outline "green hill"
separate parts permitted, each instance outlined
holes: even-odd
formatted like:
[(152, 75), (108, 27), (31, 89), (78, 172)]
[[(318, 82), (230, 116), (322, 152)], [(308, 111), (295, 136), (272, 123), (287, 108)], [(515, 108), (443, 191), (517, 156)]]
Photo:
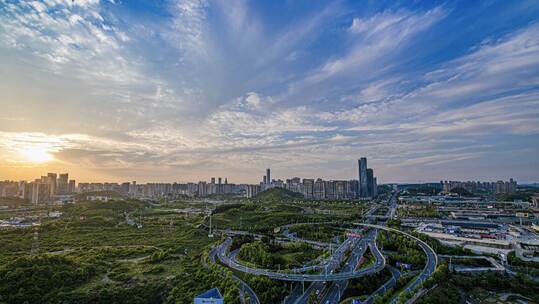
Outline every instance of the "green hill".
[(294, 192), (281, 188), (272, 188), (270, 189), (269, 189), (259, 193), (255, 198), (259, 200), (268, 201), (282, 201), (282, 200), (303, 198), (303, 195), (299, 193)]

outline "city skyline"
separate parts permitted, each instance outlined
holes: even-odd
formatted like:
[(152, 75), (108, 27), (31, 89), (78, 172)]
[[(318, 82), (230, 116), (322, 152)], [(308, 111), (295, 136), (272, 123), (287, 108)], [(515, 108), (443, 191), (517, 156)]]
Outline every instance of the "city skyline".
[[(229, 195), (250, 198), (256, 197), (259, 193), (276, 188), (285, 189), (302, 195), (305, 199), (324, 200), (368, 200), (377, 199), (379, 191), (377, 177), (373, 168), (368, 168), (367, 157), (360, 157), (357, 161), (358, 167), (356, 179), (342, 180), (300, 177), (296, 176), (288, 178), (272, 178), (271, 168), (266, 168), (264, 177), (256, 184), (228, 182), (228, 177), (211, 177), (209, 181), (205, 180), (183, 182), (153, 182), (141, 183), (136, 181), (122, 182), (78, 182), (69, 178), (69, 173), (56, 173), (50, 172), (31, 181), (0, 181), (0, 198), (15, 197), (28, 201), (35, 205), (54, 202), (64, 203), (73, 200), (75, 194), (82, 194), (89, 193), (99, 200), (107, 200), (112, 199), (111, 193), (141, 199), (153, 199), (186, 197), (206, 197), (214, 195)], [(446, 194), (456, 191), (468, 191), (469, 193), (494, 194), (513, 193), (517, 191), (518, 182), (511, 177), (508, 181), (499, 180), (495, 181), (440, 181), (437, 187), (432, 183), (427, 183), (427, 188), (437, 189)], [(395, 188), (396, 184), (392, 184), (391, 189)], [(106, 195), (95, 195), (99, 193)]]
[(271, 168), (278, 177), (293, 176), (350, 179), (357, 177), (357, 157), (366, 155), (380, 183), (456, 180), (516, 180), (520, 183), (539, 182), (539, 8), (533, 1), (472, 3), (466, 1), (395, 4), (392, 0), (367, 3), (352, 1), (327, 2), (161, 1), (106, 1), (92, 0), (16, 1), (2, 0), (0, 10), (0, 180), (31, 180), (48, 172), (66, 172), (79, 181), (122, 181), (161, 182), (209, 180), (213, 175), (244, 183), (258, 183), (265, 168)]
[[(210, 182), (204, 181), (181, 183), (140, 183), (136, 181), (116, 183), (82, 182), (70, 179), (68, 173), (54, 173), (50, 172), (32, 181), (0, 181), (0, 198), (14, 197), (28, 201), (35, 205), (58, 202), (63, 203), (74, 200), (74, 194), (95, 193), (112, 193), (137, 198), (147, 198), (152, 199), (186, 197), (205, 197), (213, 195), (226, 195), (243, 196), (249, 198), (255, 197), (258, 193), (275, 188), (281, 188), (301, 194), (304, 198), (321, 200), (326, 199), (343, 199), (347, 200), (358, 199), (366, 200), (376, 198), (378, 194), (377, 180), (373, 168), (366, 168), (366, 158), (362, 157), (361, 162), (364, 166), (359, 172), (357, 179), (347, 180), (324, 180), (320, 178), (303, 178), (295, 177), (283, 179), (277, 179), (271, 178), (271, 169), (267, 168), (262, 180), (257, 184), (242, 184), (228, 183), (228, 177), (211, 177)], [(95, 195), (100, 199), (110, 200), (110, 196), (103, 195)], [(362, 170), (367, 172), (367, 176), (362, 177)]]
[[(94, 183), (96, 184), (101, 183), (120, 184), (136, 182), (142, 184), (159, 184), (164, 183), (172, 184), (176, 183), (181, 184), (203, 182), (219, 184), (215, 179), (221, 179), (222, 183), (239, 184), (261, 185), (268, 184), (265, 175), (264, 175), (262, 180), (251, 182), (232, 180), (229, 181), (229, 176), (209, 176), (206, 178), (190, 180), (178, 178), (174, 180), (160, 181), (155, 180), (141, 181), (124, 179), (116, 181), (114, 180), (81, 180), (74, 178), (72, 179), (69, 172), (59, 173), (61, 172), (47, 172), (32, 177), (28, 179), (0, 179), (0, 182), (30, 182), (45, 178), (51, 174), (55, 174), (59, 176), (66, 175), (70, 176), (69, 181), (75, 181), (79, 183), (89, 184)], [(390, 182), (378, 183), (378, 185), (388, 185), (399, 184), (403, 185), (410, 184), (455, 183), (474, 183), (478, 182), (491, 183), (495, 183), (501, 181), (517, 182), (514, 178), (510, 177), (506, 179), (487, 179), (483, 180), (465, 179), (458, 180), (452, 179), (442, 179), (429, 181), (405, 182)], [(322, 176), (310, 176), (293, 175), (289, 176), (278, 176), (277, 179), (273, 178), (271, 180), (282, 182), (291, 179), (299, 178), (300, 180), (307, 179), (320, 179), (328, 181), (351, 180), (356, 180), (359, 182), (358, 176), (349, 178), (325, 178)], [(538, 184), (535, 182), (524, 182), (520, 185), (534, 184)], [(377, 175), (373, 178), (377, 181)]]
[[(186, 177), (181, 175), (165, 177), (151, 174), (147, 175), (140, 175), (139, 178), (135, 178), (116, 176), (105, 176), (92, 178), (84, 174), (80, 176), (69, 171), (56, 166), (48, 167), (40, 167), (31, 168), (33, 169), (23, 174), (15, 174), (10, 177), (0, 172), (0, 181), (31, 181), (50, 172), (63, 173), (67, 173), (79, 182), (88, 183), (103, 183), (107, 182), (114, 183), (120, 183), (134, 180), (143, 183), (183, 183), (203, 181), (209, 181), (220, 176), (236, 183), (243, 184), (257, 184), (260, 180), (260, 174), (238, 176), (234, 171), (228, 172), (220, 171), (221, 174), (204, 173), (192, 178)], [(384, 172), (386, 171), (377, 169), (377, 175), (379, 184), (403, 184), (426, 183), (436, 183), (442, 180), (475, 181), (486, 181), (493, 182), (501, 180), (508, 180), (513, 178), (521, 184), (534, 184), (539, 183), (537, 180), (520, 180), (511, 172), (495, 177), (484, 174), (477, 177), (471, 177), (466, 175), (440, 176), (429, 179), (393, 179), (390, 177), (386, 178), (380, 175), (380, 171)], [(357, 173), (359, 169), (356, 166), (348, 168), (338, 168), (350, 174), (342, 175), (328, 175), (321, 172), (311, 172), (311, 175), (305, 174), (301, 174), (292, 170), (277, 170), (282, 172), (282, 174), (277, 174), (277, 179), (294, 177), (307, 178), (321, 178), (325, 180), (338, 180), (357, 179)], [(50, 170), (42, 168), (51, 168)]]

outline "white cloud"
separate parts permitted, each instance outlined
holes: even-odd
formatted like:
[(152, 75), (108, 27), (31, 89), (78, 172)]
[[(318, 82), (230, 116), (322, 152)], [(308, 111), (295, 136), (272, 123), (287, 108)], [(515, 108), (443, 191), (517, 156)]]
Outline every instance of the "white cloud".
[[(539, 54), (538, 25), (532, 25), (522, 30), (511, 34), (493, 43), (483, 45), (472, 52), (445, 64), (440, 68), (426, 74), (423, 80), (426, 84), (406, 94), (394, 90), (390, 87), (379, 96), (375, 96), (379, 86), (384, 87), (385, 82), (371, 84), (367, 89), (367, 94), (374, 92), (369, 100), (379, 102), (372, 104), (363, 104), (355, 108), (329, 114), (325, 117), (331, 121), (345, 121), (360, 126), (369, 125), (371, 129), (384, 128), (389, 124), (403, 127), (417, 124), (423, 127), (432, 122), (431, 116), (443, 117), (449, 113), (467, 113), (471, 111), (479, 113), (483, 110), (488, 114), (493, 104), (490, 100), (495, 100), (498, 106), (495, 118), (499, 120), (498, 124), (509, 123), (511, 115), (534, 113), (529, 107), (536, 105), (524, 103), (520, 92), (532, 88), (539, 83), (534, 75), (539, 67)], [(535, 130), (537, 124), (532, 121), (518, 121), (513, 124), (527, 124), (529, 130)], [(499, 68), (493, 68), (499, 63), (503, 63)], [(522, 68), (522, 62), (526, 62), (526, 68)], [(480, 124), (480, 121), (475, 121), (474, 126)], [(508, 95), (500, 100), (500, 95)]]
[(209, 5), (207, 1), (203, 0), (180, 0), (172, 2), (171, 11), (173, 15), (172, 23), (170, 29), (164, 29), (165, 34), (172, 45), (182, 52), (181, 56), (182, 60), (191, 60), (196, 61), (209, 56), (207, 42), (207, 29), (205, 28), (206, 10)]
[(539, 93), (532, 93), (528, 94), (519, 94), (490, 100), (453, 110), (449, 110), (430, 118), (424, 120), (414, 127), (418, 133), (440, 135), (448, 135), (452, 134), (466, 137), (475, 136), (473, 137), (489, 134), (518, 134), (522, 135), (539, 134), (539, 123), (537, 123), (537, 117), (539, 117)]
[(84, 166), (101, 169), (112, 168), (119, 174), (134, 171), (175, 169), (225, 168), (234, 172), (272, 163), (284, 169), (294, 167), (309, 173), (314, 168), (338, 176), (335, 163), (350, 162), (359, 155), (367, 155), (376, 162), (396, 167), (435, 166), (452, 161), (475, 159), (489, 154), (492, 146), (483, 139), (505, 133), (514, 136), (536, 136), (539, 132), (537, 86), (539, 82), (539, 25), (533, 24), (498, 39), (488, 39), (459, 58), (432, 66), (427, 64), (411, 72), (408, 65), (415, 58), (403, 58), (403, 51), (413, 57), (414, 47), (423, 47), (422, 34), (436, 26), (450, 13), (443, 7), (422, 11), (392, 9), (362, 17), (351, 18), (346, 4), (330, 5), (276, 26), (263, 18), (262, 13), (245, 1), (226, 1), (216, 2), (188, 0), (166, 2), (166, 13), (147, 20), (132, 20), (114, 12), (121, 11), (128, 2), (119, 2), (113, 11), (105, 11), (105, 2), (70, 0), (7, 2), (1, 0), (0, 52), (16, 57), (14, 61), (2, 60), (15, 72), (0, 87), (0, 98), (8, 103), (1, 117), (0, 151), (16, 159), (16, 152), (11, 146), (29, 144), (46, 146), (60, 160), (74, 164), (79, 158)]
[[(121, 49), (121, 43), (126, 40), (125, 34), (111, 24), (106, 24), (100, 12), (99, 1), (34, 1), (26, 3), (6, 4), (2, 28), (0, 36), (7, 44), (45, 60), (51, 70), (56, 73), (69, 73), (82, 79), (100, 79), (122, 83), (128, 83), (139, 78), (139, 72), (135, 66), (123, 53)], [(76, 7), (76, 13), (72, 12), (72, 7)]]
[(375, 66), (377, 64), (382, 66), (385, 64), (377, 61), (390, 59), (389, 55), (399, 49), (403, 48), (408, 41), (415, 35), (431, 26), (444, 17), (447, 13), (439, 7), (424, 13), (400, 12), (396, 13), (382, 12), (365, 21), (354, 20), (356, 30), (352, 24), (352, 30), (354, 34), (358, 33), (362, 33), (356, 43), (348, 53), (342, 57), (330, 60), (322, 66), (311, 73), (306, 79), (306, 83), (317, 83), (340, 73), (347, 72), (359, 72), (363, 69)]
[(379, 32), (387, 29), (398, 24), (410, 15), (410, 12), (406, 12), (394, 13), (386, 11), (381, 13), (376, 14), (368, 18), (354, 18), (351, 25), (349, 29), (352, 33), (357, 34), (364, 33), (370, 36)]

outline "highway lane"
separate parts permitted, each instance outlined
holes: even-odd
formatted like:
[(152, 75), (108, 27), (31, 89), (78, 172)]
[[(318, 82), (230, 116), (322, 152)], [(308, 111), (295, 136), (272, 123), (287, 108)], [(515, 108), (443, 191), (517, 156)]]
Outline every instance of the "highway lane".
[[(407, 233), (400, 231), (400, 232), (414, 239), (426, 254), (426, 258), (427, 262), (425, 266), (419, 275), (410, 283), (403, 289), (401, 293), (408, 292), (412, 292), (421, 284), (425, 281), (433, 274), (436, 269), (438, 262), (438, 257), (434, 251), (429, 245), (417, 238)], [(400, 294), (393, 298), (391, 302), (392, 304), (397, 303), (398, 298)], [(394, 230), (396, 229), (389, 228), (387, 229)]]
[[(402, 292), (411, 292), (416, 289), (419, 285), (429, 278), (434, 272), (437, 266), (438, 262), (438, 257), (435, 252), (428, 244), (416, 237), (408, 233), (396, 229), (378, 225), (362, 223), (355, 223), (356, 225), (394, 232), (402, 234), (416, 241), (416, 242), (422, 249), (426, 255), (427, 262), (425, 266), (419, 275), (410, 283), (406, 287)], [(396, 296), (390, 303), (396, 303), (398, 296)]]
[[(347, 269), (344, 271), (353, 271), (359, 260), (364, 254), (367, 246), (371, 249), (371, 251), (376, 258), (376, 263), (377, 263), (384, 258), (382, 254), (376, 245), (376, 239), (378, 231), (374, 230), (373, 232), (369, 233), (369, 235), (366, 239), (365, 248), (356, 256), (352, 256), (350, 259), (351, 264), (347, 265)], [(348, 285), (348, 280), (344, 280), (342, 281), (337, 281), (331, 285), (329, 292), (322, 299), (321, 303), (338, 303), (342, 295), (346, 289)], [(396, 193), (393, 194), (389, 201), (390, 208), (387, 214), (385, 215), (392, 219), (395, 215), (396, 205)], [(392, 281), (391, 279), (382, 286), (376, 291), (380, 292), (384, 292), (388, 285), (397, 281), (392, 275)], [(378, 208), (374, 207), (367, 212), (367, 216), (370, 216)]]
[[(370, 251), (375, 258), (374, 267), (381, 265), (386, 265), (386, 261), (385, 258), (379, 249), (376, 244), (376, 240), (379, 230), (375, 229), (370, 232), (367, 238), (365, 238), (365, 248), (360, 248), (361, 250), (357, 256), (353, 257), (354, 264), (350, 264), (351, 270), (355, 270), (355, 268), (359, 260), (364, 254), (367, 246), (369, 247)], [(348, 280), (342, 280), (344, 281), (339, 281), (334, 284), (332, 289), (324, 299), (321, 303), (338, 303), (342, 295), (346, 289), (348, 285)]]
[[(406, 286), (402, 292), (410, 292), (414, 291), (417, 287), (425, 281), (433, 274), (436, 269), (438, 262), (438, 257), (435, 252), (428, 244), (417, 238), (405, 232), (396, 229), (390, 228), (386, 228), (387, 231), (392, 231), (403, 234), (415, 240), (422, 249), (426, 255), (426, 259), (427, 261), (425, 266), (419, 275), (410, 283)], [(390, 201), (390, 209), (387, 215), (390, 218), (396, 218), (397, 202), (396, 197), (397, 193), (393, 191)], [(396, 303), (398, 299), (398, 295), (392, 299), (391, 304)]]
[(397, 206), (397, 202), (396, 198), (397, 194), (396, 192), (393, 192), (391, 197), (390, 200), (390, 208), (387, 215), (390, 219), (395, 219), (396, 217)]
[[(230, 237), (219, 246), (218, 256), (222, 263), (236, 270), (249, 273), (256, 275), (261, 275), (280, 280), (313, 282), (318, 281), (336, 281), (354, 278), (372, 274), (381, 270), (385, 265), (385, 258), (381, 263), (377, 263), (372, 267), (351, 272), (330, 273), (322, 274), (297, 274), (280, 272), (264, 269), (254, 268), (234, 262), (227, 254), (228, 249), (233, 241)], [(425, 243), (419, 239), (409, 234), (396, 229), (386, 227), (372, 224), (356, 223), (357, 225), (395, 232), (403, 234), (415, 240), (420, 245), (427, 255), (427, 263), (423, 271), (418, 278), (417, 282), (414, 281), (414, 286), (416, 286), (430, 276), (434, 270), (437, 264), (437, 257), (433, 250)], [(352, 238), (348, 238), (343, 244), (350, 242)], [(335, 252), (339, 253), (339, 249)], [(383, 259), (383, 255), (380, 255)]]
[(303, 289), (305, 287), (300, 284), (296, 283), (294, 287), (289, 295), (284, 298), (283, 304), (294, 304), (304, 293)]
[[(356, 270), (358, 264), (360, 259), (365, 253), (368, 247), (376, 258), (374, 251), (378, 250), (372, 247), (376, 247), (375, 242), (377, 231), (373, 230), (374, 231), (369, 232), (368, 236), (361, 240), (360, 244), (355, 248), (352, 254), (349, 258), (346, 265), (342, 268), (344, 272), (351, 272)], [(333, 283), (329, 288), (328, 292), (322, 297), (321, 303), (338, 303), (342, 295), (346, 289), (348, 285), (348, 280), (341, 280)], [(384, 257), (380, 254), (374, 263), (378, 263)]]
[[(359, 277), (372, 274), (381, 270), (385, 267), (385, 259), (373, 241), (371, 246), (376, 257), (375, 265), (371, 267), (357, 271), (348, 271), (333, 273), (332, 274), (329, 265), (327, 273), (317, 274), (301, 274), (287, 273), (249, 267), (236, 262), (227, 253), (232, 241), (230, 237), (217, 247), (217, 256), (222, 263), (236, 270), (256, 275), (261, 275), (269, 277), (273, 279), (302, 282), (315, 282), (308, 287), (307, 291), (316, 291), (322, 289), (325, 281), (345, 281), (352, 278)], [(419, 239), (409, 234), (396, 229), (386, 227), (372, 224), (356, 223), (357, 225), (399, 233), (403, 234), (417, 242), (426, 254), (427, 258), (427, 262), (422, 272), (406, 287), (404, 291), (413, 291), (420, 284), (426, 280), (435, 271), (438, 259), (434, 251), (425, 243)], [(340, 261), (344, 252), (343, 247), (355, 245), (358, 239), (348, 238), (336, 251), (330, 261)], [(333, 291), (324, 296), (339, 296), (345, 290), (339, 291), (339, 289), (345, 285), (337, 285), (337, 292)], [(392, 199), (390, 212), (396, 209), (395, 196)], [(294, 303), (302, 303), (306, 298), (302, 296)], [(303, 295), (309, 295), (309, 292), (307, 292)]]
[(242, 280), (237, 277), (238, 276), (233, 275), (233, 279), (237, 280), (241, 287), (241, 290), (249, 295), (250, 303), (251, 304), (260, 304), (260, 302), (256, 294), (252, 288), (246, 283)]
[(367, 298), (363, 303), (367, 304), (371, 304), (374, 303), (375, 298), (379, 296), (381, 296), (388, 290), (392, 288), (396, 285), (397, 280), (401, 277), (401, 272), (395, 268), (391, 266), (386, 267), (389, 269), (392, 274), (391, 278), (387, 281), (380, 287)]
[[(249, 303), (252, 304), (260, 304), (260, 302), (256, 294), (252, 288), (246, 283), (238, 277), (236, 275), (232, 275), (232, 278), (238, 282), (240, 284), (241, 290), (249, 295)], [(216, 257), (218, 253), (219, 247), (215, 247), (210, 250), (209, 254), (209, 258), (212, 263), (216, 263)], [(243, 298), (243, 302), (245, 301)]]
[[(349, 237), (336, 251), (332, 256), (325, 270), (326, 274), (328, 271), (331, 273), (337, 269), (340, 265), (343, 258), (343, 254), (350, 248), (352, 249), (352, 252), (357, 251), (357, 248), (366, 247), (357, 240), (359, 239)], [(305, 304), (310, 295), (314, 292), (318, 297), (326, 287), (326, 282), (315, 282), (309, 286), (309, 287), (302, 296), (298, 298), (295, 304)]]
[(308, 300), (310, 295), (314, 292), (318, 294), (319, 293), (323, 290), (324, 286), (325, 286), (326, 282), (319, 281), (317, 282), (313, 282), (305, 291), (295, 302), (292, 303), (297, 304), (302, 304), (307, 303), (307, 299)]
[[(278, 272), (271, 270), (250, 267), (236, 262), (228, 256), (228, 249), (232, 242), (232, 238), (227, 238), (223, 243), (218, 246), (218, 259), (224, 264), (239, 271), (249, 273), (255, 275), (260, 275), (269, 277), (273, 279), (292, 281), (303, 281), (307, 282), (324, 281), (334, 281), (348, 279), (368, 275), (380, 271), (385, 265), (385, 258), (381, 263), (377, 263), (372, 267), (369, 268), (347, 273), (336, 273), (314, 274), (295, 274), (286, 272)], [(340, 259), (340, 255), (344, 253), (344, 247), (342, 246), (335, 251), (336, 254), (332, 260)], [(342, 244), (348, 246), (349, 246), (354, 238), (349, 238)]]
[(415, 280), (404, 289), (404, 292), (410, 292), (416, 289), (419, 285), (430, 277), (436, 268), (438, 259), (435, 253), (426, 243), (420, 242), (419, 245), (427, 255), (427, 263), (424, 269)]

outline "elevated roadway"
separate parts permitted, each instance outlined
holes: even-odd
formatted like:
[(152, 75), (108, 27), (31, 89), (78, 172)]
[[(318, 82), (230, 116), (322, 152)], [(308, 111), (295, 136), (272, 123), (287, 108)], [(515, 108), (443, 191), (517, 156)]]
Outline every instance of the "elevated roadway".
[[(312, 274), (300, 274), (284, 272), (279, 272), (271, 270), (256, 268), (241, 264), (235, 261), (228, 254), (229, 247), (232, 243), (232, 238), (227, 238), (223, 243), (218, 246), (217, 256), (222, 263), (235, 270), (255, 275), (266, 276), (273, 279), (289, 281), (315, 282), (318, 281), (335, 281), (349, 279), (369, 275), (379, 271), (383, 269), (385, 265), (385, 259), (381, 253), (377, 256), (377, 260), (373, 267), (368, 268), (357, 271), (334, 273)], [(354, 241), (349, 238), (344, 242), (342, 246), (335, 251), (334, 258), (336, 261), (343, 254)]]

